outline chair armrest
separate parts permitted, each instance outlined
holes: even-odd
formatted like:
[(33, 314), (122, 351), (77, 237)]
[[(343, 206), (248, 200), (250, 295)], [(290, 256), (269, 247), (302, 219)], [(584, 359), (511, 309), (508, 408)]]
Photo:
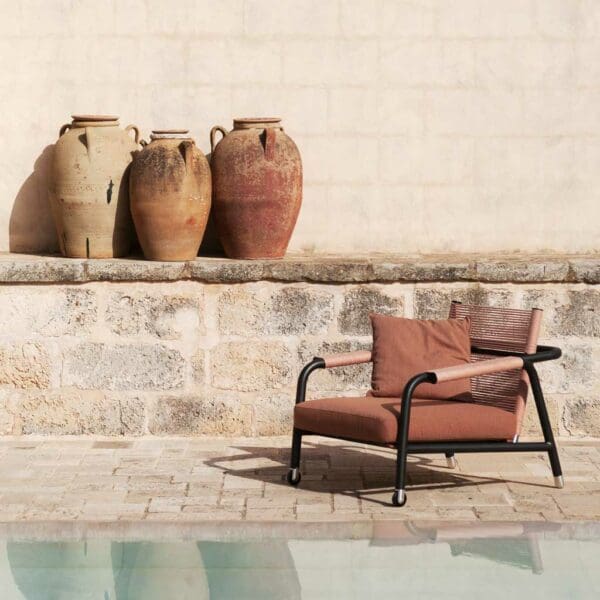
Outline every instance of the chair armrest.
[(561, 349), (557, 347), (549, 346), (538, 345), (535, 353), (523, 355), (524, 363), (533, 363), (547, 361), (551, 360), (555, 360), (561, 357), (562, 353)]
[(518, 369), (522, 369), (524, 365), (524, 358), (520, 356), (508, 356), (497, 358), (471, 363), (432, 370), (426, 373), (432, 375), (433, 383), (438, 383), (450, 381), (499, 372)]
[(359, 364), (371, 362), (372, 359), (372, 355), (371, 351), (353, 351), (355, 352), (350, 352), (331, 355), (320, 357), (324, 362), (324, 367), (329, 368)]

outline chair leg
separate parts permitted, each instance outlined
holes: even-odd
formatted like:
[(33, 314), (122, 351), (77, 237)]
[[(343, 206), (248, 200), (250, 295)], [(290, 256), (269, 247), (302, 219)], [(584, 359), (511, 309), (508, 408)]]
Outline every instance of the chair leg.
[(453, 452), (446, 452), (445, 455), (447, 462), (447, 467), (451, 469), (455, 469), (457, 467), (457, 463)]
[(302, 433), (298, 430), (294, 428), (292, 438), (291, 459), (290, 468), (286, 478), (288, 483), (295, 486), (299, 484), (301, 477), (300, 469), (301, 447)]
[(564, 479), (562, 474), (562, 470), (557, 449), (555, 442), (552, 439), (552, 446), (548, 452), (550, 462), (552, 471), (554, 477), (554, 481), (555, 487), (560, 489), (564, 488)]
[(551, 444), (548, 453), (549, 459), (554, 479), (554, 483), (557, 488), (564, 488), (564, 481), (559, 456), (542, 390), (537, 372), (533, 364), (529, 363), (525, 367), (528, 374), (535, 401), (538, 414), (545, 441)]
[(406, 448), (400, 446), (397, 451), (396, 474), (396, 478), (395, 489), (392, 498), (392, 504), (395, 506), (404, 506), (407, 500), (406, 491), (406, 469), (407, 457)]

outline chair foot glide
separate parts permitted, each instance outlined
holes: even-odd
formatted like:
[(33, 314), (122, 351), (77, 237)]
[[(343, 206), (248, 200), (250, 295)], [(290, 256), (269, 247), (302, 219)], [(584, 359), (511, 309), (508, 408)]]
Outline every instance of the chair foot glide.
[(291, 485), (296, 486), (300, 483), (301, 479), (301, 474), (299, 470), (299, 468), (290, 468), (287, 474), (286, 478), (287, 482)]
[(564, 480), (562, 475), (558, 475), (560, 476), (554, 476), (554, 483), (556, 488), (560, 489), (564, 488)]
[(456, 459), (453, 454), (452, 456), (446, 456), (447, 466), (450, 469), (456, 469), (457, 467), (457, 463)]
[(407, 497), (406, 493), (404, 489), (396, 489), (393, 494), (392, 499), (392, 504), (395, 506), (401, 507), (405, 505), (407, 501)]

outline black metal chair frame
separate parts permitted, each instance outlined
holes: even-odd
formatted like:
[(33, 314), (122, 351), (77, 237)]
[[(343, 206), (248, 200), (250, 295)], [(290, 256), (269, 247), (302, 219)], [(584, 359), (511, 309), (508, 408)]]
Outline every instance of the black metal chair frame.
[[(448, 459), (452, 459), (455, 453), (500, 452), (547, 452), (556, 486), (562, 488), (564, 484), (558, 452), (541, 386), (535, 364), (560, 358), (562, 351), (557, 347), (538, 345), (535, 353), (529, 354), (471, 347), (472, 353), (482, 353), (499, 356), (515, 356), (523, 359), (523, 367), (528, 375), (544, 439), (543, 442), (494, 441), (444, 442), (408, 442), (408, 436), (412, 398), (418, 386), (423, 383), (437, 384), (437, 376), (432, 372), (424, 372), (416, 375), (408, 381), (403, 391), (400, 411), (398, 418), (397, 439), (395, 444), (384, 444), (334, 436), (328, 436), (315, 432), (305, 431), (294, 428), (292, 437), (291, 460), (287, 481), (292, 485), (298, 485), (301, 479), (300, 466), (302, 436), (308, 435), (318, 435), (352, 442), (365, 443), (375, 446), (392, 447), (397, 450), (395, 488), (392, 498), (392, 505), (403, 506), (406, 502), (406, 468), (408, 454), (423, 454), (444, 453)], [(301, 371), (297, 383), (296, 404), (304, 402), (309, 377), (315, 370), (326, 368), (325, 359), (315, 356)]]

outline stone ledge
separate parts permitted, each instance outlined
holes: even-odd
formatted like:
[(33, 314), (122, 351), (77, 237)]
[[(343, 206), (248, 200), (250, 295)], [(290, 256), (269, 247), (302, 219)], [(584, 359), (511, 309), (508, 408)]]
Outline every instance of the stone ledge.
[(241, 283), (259, 281), (334, 283), (449, 282), (516, 283), (600, 283), (600, 256), (534, 255), (434, 255), (426, 256), (372, 255), (367, 256), (301, 255), (289, 255), (281, 260), (245, 261), (214, 257), (199, 257), (194, 261), (178, 263), (152, 262), (137, 258), (92, 260), (4, 253), (0, 255), (0, 283), (10, 284), (61, 283), (81, 283), (97, 281), (163, 281), (192, 280), (207, 283)]

